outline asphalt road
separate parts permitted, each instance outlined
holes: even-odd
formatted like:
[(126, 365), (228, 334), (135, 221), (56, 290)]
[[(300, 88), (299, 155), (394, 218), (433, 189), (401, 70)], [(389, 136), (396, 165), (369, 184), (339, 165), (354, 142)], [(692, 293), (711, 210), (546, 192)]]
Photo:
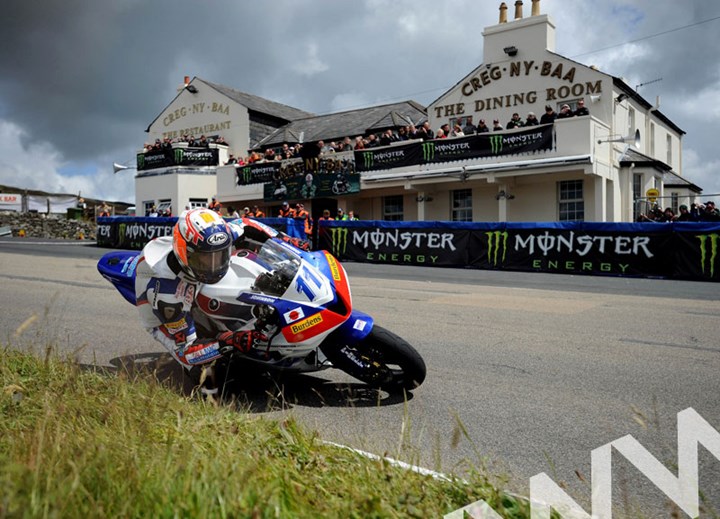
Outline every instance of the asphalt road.
[[(675, 474), (677, 412), (691, 406), (716, 428), (720, 429), (718, 368), (720, 363), (718, 287), (711, 283), (371, 265), (347, 263), (356, 307), (373, 315), (377, 323), (404, 337), (420, 351), (429, 367), (427, 381), (406, 400), (365, 390), (344, 374), (330, 370), (277, 383), (257, 378), (247, 379), (241, 397), (249, 412), (272, 417), (291, 415), (320, 433), (322, 438), (376, 453), (390, 455), (442, 472), (464, 473), (470, 466), (482, 466), (509, 479), (511, 490), (528, 495), (528, 478), (542, 471), (567, 487), (575, 499), (589, 510), (591, 450), (630, 433)], [(160, 361), (160, 376), (177, 377), (177, 369), (138, 325), (134, 310), (95, 271), (95, 259), (106, 251), (87, 244), (0, 239), (0, 277), (3, 287), (3, 310), (0, 314), (0, 340), (41, 351), (49, 344), (90, 364), (140, 367)], [(620, 513), (635, 506), (649, 517), (670, 517), (665, 497), (620, 455), (613, 456), (614, 501)], [(710, 504), (720, 511), (720, 462), (701, 448), (700, 487)], [(16, 337), (18, 326), (34, 315), (35, 319)]]

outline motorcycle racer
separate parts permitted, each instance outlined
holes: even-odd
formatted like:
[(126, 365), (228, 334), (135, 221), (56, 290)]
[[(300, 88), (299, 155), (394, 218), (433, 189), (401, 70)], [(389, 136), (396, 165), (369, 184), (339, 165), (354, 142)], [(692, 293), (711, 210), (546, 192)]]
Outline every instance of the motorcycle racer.
[(216, 284), (229, 270), (230, 256), (234, 249), (241, 247), (245, 239), (263, 242), (272, 237), (279, 237), (305, 249), (307, 245), (291, 238), (259, 222), (246, 218), (226, 222), (217, 212), (204, 208), (184, 212), (179, 217), (171, 236), (159, 237), (146, 244), (142, 251), (138, 262), (135, 286), (136, 301), (141, 322), (150, 334), (165, 347), (186, 370), (201, 369), (201, 393), (213, 401), (217, 398), (218, 390), (214, 375), (213, 362), (224, 354), (236, 348), (246, 353), (254, 346), (268, 340), (262, 333), (251, 330), (233, 332), (226, 331), (212, 337), (200, 337), (191, 312), (201, 284)]

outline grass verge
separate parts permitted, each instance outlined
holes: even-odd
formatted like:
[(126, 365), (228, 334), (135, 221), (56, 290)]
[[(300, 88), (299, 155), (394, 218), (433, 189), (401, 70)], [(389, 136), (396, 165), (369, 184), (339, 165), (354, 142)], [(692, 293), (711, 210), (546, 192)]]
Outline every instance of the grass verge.
[(347, 450), (323, 444), (317, 434), (303, 429), (292, 418), (281, 422), (241, 412), (232, 407), (218, 407), (187, 399), (151, 378), (113, 376), (83, 369), (72, 361), (60, 359), (49, 352), (42, 358), (3, 346), (0, 377), (0, 517), (149, 517), (352, 518), (439, 517), (482, 498), (506, 518), (530, 517), (526, 505), (501, 493), (481, 471), (472, 471), (462, 480), (447, 481), (401, 469), (383, 460), (371, 460)]

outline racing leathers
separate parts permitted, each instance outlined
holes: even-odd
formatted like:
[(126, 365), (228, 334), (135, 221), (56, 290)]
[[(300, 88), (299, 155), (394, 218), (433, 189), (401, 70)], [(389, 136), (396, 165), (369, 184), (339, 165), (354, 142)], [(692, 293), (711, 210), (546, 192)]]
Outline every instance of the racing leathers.
[[(173, 251), (173, 236), (155, 238), (144, 247), (138, 263), (135, 288), (137, 305), (141, 321), (150, 334), (157, 340), (187, 369), (212, 362), (228, 351), (236, 348), (246, 352), (265, 337), (256, 331), (224, 332), (212, 337), (199, 337), (192, 312), (196, 297), (202, 285), (183, 270)], [(263, 242), (272, 237), (278, 237), (302, 248), (306, 248), (305, 244), (254, 220), (245, 218), (228, 222), (235, 248), (242, 247), (245, 240)]]

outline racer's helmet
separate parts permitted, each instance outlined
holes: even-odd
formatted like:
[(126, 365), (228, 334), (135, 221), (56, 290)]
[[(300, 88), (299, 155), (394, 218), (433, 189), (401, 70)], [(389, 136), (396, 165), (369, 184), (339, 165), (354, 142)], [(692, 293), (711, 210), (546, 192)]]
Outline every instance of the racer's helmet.
[(217, 283), (228, 272), (232, 241), (232, 233), (223, 218), (217, 212), (204, 208), (187, 211), (180, 216), (173, 230), (173, 251), (184, 272), (197, 281), (208, 284)]

